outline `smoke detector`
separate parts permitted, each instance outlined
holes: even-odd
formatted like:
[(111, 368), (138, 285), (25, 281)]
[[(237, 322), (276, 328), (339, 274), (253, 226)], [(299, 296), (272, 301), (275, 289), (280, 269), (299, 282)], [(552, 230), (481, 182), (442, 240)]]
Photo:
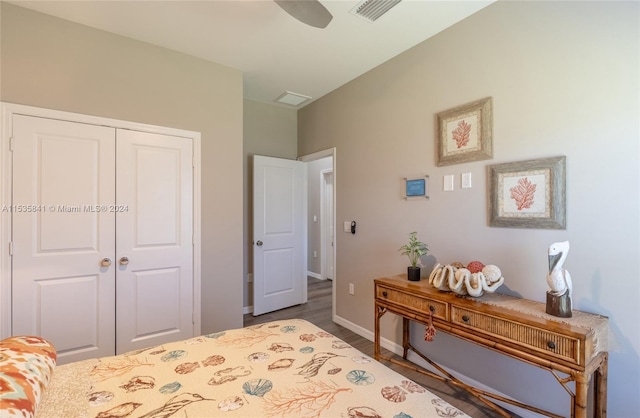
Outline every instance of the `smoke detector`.
[(379, 18), (400, 2), (402, 0), (364, 0), (357, 4), (354, 8), (350, 10), (350, 13), (359, 17), (371, 23), (375, 22)]

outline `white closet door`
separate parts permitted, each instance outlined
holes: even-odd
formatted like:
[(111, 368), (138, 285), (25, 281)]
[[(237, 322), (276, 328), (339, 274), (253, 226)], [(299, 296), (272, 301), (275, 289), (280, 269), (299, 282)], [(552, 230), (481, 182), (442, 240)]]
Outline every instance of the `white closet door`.
[(115, 196), (115, 172), (114, 168), (115, 130), (111, 128), (41, 118), (15, 115), (13, 119), (13, 205), (12, 328), (13, 335), (25, 334), (40, 335), (51, 340), (56, 347), (60, 363), (113, 354), (115, 342), (115, 277), (116, 265), (101, 267), (101, 260), (115, 258), (114, 241), (115, 213), (95, 209), (113, 204)]
[(120, 353), (193, 336), (193, 192), (192, 139), (124, 130), (117, 130), (117, 201), (118, 205), (117, 224), (117, 331), (116, 352)]

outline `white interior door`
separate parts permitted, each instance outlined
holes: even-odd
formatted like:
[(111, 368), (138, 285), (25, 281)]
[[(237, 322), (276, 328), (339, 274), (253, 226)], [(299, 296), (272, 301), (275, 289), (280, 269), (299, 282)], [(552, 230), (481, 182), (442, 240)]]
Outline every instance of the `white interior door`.
[(253, 316), (258, 315), (306, 302), (306, 198), (307, 171), (305, 162), (260, 156), (254, 156), (253, 197), (254, 201), (253, 216), (254, 301)]
[(59, 364), (99, 356), (112, 355), (115, 343), (115, 264), (101, 267), (101, 260), (113, 260), (115, 255), (115, 212), (94, 210), (113, 203), (115, 198), (115, 170), (114, 166), (115, 142), (115, 130), (111, 128), (35, 117), (16, 115), (13, 119), (13, 201), (12, 214), (13, 246), (12, 269), (12, 334), (39, 335), (51, 340), (57, 349)]
[(116, 353), (120, 353), (193, 336), (193, 190), (192, 139), (124, 130), (117, 130), (117, 296), (117, 344)]

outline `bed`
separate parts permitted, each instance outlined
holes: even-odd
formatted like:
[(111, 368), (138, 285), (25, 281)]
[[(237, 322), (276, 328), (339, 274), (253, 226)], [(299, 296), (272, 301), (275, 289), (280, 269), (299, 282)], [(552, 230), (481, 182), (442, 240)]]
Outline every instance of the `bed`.
[[(331, 334), (304, 320), (293, 319), (272, 322), (211, 334), (115, 356), (87, 360), (55, 367), (55, 351), (48, 341), (37, 337), (16, 337), (0, 342), (0, 417), (31, 416), (42, 418), (93, 417), (97, 418), (224, 417), (382, 417), (397, 418), (440, 417), (464, 417), (468, 416), (420, 386), (362, 353)], [(32, 389), (17, 389), (20, 368)]]

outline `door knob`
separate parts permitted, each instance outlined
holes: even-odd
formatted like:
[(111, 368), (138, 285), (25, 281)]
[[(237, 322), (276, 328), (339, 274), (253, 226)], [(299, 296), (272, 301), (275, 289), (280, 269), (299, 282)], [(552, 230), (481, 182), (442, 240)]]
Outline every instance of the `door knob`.
[(111, 265), (112, 261), (111, 259), (107, 257), (108, 258), (103, 258), (100, 263), (101, 267), (109, 267)]
[(260, 240), (259, 239), (256, 243), (257, 246), (262, 246), (263, 244), (264, 243)]
[(124, 256), (119, 259), (119, 264), (122, 265), (126, 265), (130, 262), (129, 261), (128, 257)]

